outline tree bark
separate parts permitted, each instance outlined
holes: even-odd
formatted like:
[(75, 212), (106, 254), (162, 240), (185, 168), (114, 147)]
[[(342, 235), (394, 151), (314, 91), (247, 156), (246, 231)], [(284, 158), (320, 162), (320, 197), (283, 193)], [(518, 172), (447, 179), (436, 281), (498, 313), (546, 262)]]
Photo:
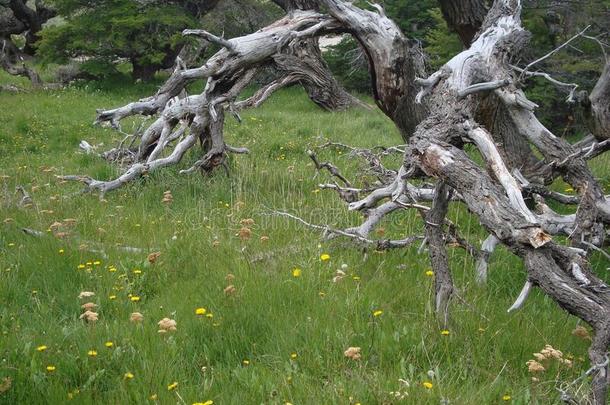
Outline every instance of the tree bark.
[(478, 32), (487, 14), (487, 8), (485, 0), (439, 0), (439, 4), (444, 18), (450, 29), (457, 33), (465, 47), (467, 49)]

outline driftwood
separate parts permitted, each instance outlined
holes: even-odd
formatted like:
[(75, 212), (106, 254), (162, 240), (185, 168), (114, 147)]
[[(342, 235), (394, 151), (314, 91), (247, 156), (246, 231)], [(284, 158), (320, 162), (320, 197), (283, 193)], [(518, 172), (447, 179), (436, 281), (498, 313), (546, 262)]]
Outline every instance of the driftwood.
[[(529, 36), (520, 22), (521, 4), (520, 0), (496, 0), (487, 12), (483, 0), (440, 1), (444, 12), (465, 43), (465, 50), (456, 55), (435, 73), (425, 75), (421, 51), (413, 41), (408, 41), (378, 5), (371, 12), (341, 0), (319, 0), (320, 9), (291, 9), (285, 17), (253, 34), (227, 40), (199, 30), (184, 33), (203, 36), (223, 47), (202, 66), (189, 69), (178, 63), (174, 73), (155, 95), (115, 109), (98, 111), (97, 122), (120, 128), (121, 119), (137, 114), (157, 117), (139, 137), (139, 144), (129, 152), (133, 163), (116, 179), (104, 181), (81, 176), (62, 176), (85, 183), (88, 189), (106, 193), (150, 171), (179, 162), (184, 153), (199, 141), (203, 146), (203, 155), (188, 172), (196, 170), (208, 171), (223, 164), (227, 152), (246, 152), (224, 144), (223, 123), (227, 112), (238, 118), (240, 109), (256, 107), (278, 88), (304, 79), (301, 72), (289, 72), (258, 90), (250, 99), (238, 100), (239, 93), (250, 83), (257, 69), (271, 66), (282, 72), (285, 59), (294, 56), (299, 43), (330, 33), (348, 32), (359, 42), (369, 63), (376, 105), (396, 124), (404, 140), (404, 162), (398, 170), (385, 169), (373, 151), (352, 151), (366, 159), (380, 183), (372, 189), (360, 189), (342, 175), (337, 167), (310, 154), (319, 171), (328, 171), (336, 181), (323, 187), (338, 191), (350, 210), (361, 211), (366, 218), (362, 225), (345, 230), (310, 223), (291, 214), (282, 214), (330, 234), (348, 237), (358, 243), (379, 248), (409, 245), (423, 236), (409, 236), (386, 245), (368, 237), (383, 217), (402, 209), (416, 209), (426, 223), (423, 247), (427, 246), (436, 281), (436, 308), (442, 323), (448, 323), (453, 288), (445, 244), (458, 244), (477, 257), (478, 278), (484, 281), (490, 256), (498, 243), (523, 260), (528, 274), (525, 284), (511, 311), (523, 306), (530, 290), (538, 286), (566, 311), (588, 323), (595, 332), (589, 352), (591, 364), (591, 402), (605, 405), (610, 375), (606, 359), (610, 343), (610, 288), (592, 272), (587, 259), (590, 251), (604, 247), (607, 226), (610, 221), (610, 203), (589, 168), (586, 160), (607, 150), (610, 97), (608, 93), (608, 63), (590, 96), (578, 98), (587, 108), (592, 136), (573, 146), (544, 127), (535, 116), (536, 104), (530, 101), (521, 89), (521, 82), (540, 72), (530, 70), (532, 63), (518, 63)], [(458, 234), (456, 226), (445, 219), (447, 208), (454, 200), (464, 204), (490, 234), (480, 251)], [(548, 184), (560, 175), (578, 194), (572, 197), (548, 189)], [(575, 214), (562, 216), (549, 208), (544, 199), (577, 206)], [(202, 94), (187, 95), (184, 88), (195, 79), (207, 82)], [(463, 149), (469, 143), (484, 158), (484, 165), (476, 164)], [(477, 10), (467, 19), (459, 10)], [(568, 236), (569, 243), (560, 243), (556, 235)], [(566, 85), (572, 95), (575, 88)]]

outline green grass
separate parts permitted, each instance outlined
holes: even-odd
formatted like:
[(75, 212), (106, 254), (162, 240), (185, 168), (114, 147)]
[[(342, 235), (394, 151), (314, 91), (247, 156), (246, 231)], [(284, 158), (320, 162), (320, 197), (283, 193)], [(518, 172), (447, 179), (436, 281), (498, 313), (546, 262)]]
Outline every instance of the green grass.
[[(163, 170), (107, 195), (104, 202), (92, 195), (74, 194), (81, 187), (73, 183), (59, 184), (55, 174), (86, 174), (107, 179), (118, 171), (96, 158), (77, 153), (80, 139), (110, 147), (120, 138), (116, 132), (91, 125), (96, 108), (117, 106), (150, 93), (150, 87), (88, 86), (63, 90), (0, 95), (0, 379), (10, 376), (13, 385), (0, 395), (0, 403), (57, 404), (71, 400), (76, 403), (154, 403), (150, 396), (156, 393), (158, 403), (192, 403), (213, 400), (215, 404), (369, 404), (401, 402), (389, 392), (408, 392), (402, 403), (437, 404), (444, 398), (454, 404), (503, 403), (502, 397), (510, 394), (513, 403), (557, 403), (556, 381), (571, 381), (588, 368), (586, 341), (571, 335), (577, 320), (558, 309), (554, 302), (536, 290), (520, 312), (506, 314), (526, 278), (521, 262), (500, 248), (492, 257), (489, 284), (481, 288), (474, 283), (473, 261), (459, 250), (450, 248), (452, 268), (461, 299), (453, 299), (450, 335), (443, 335), (432, 310), (433, 280), (426, 275), (427, 257), (413, 249), (365, 255), (343, 240), (323, 241), (318, 233), (286, 219), (266, 215), (272, 209), (289, 210), (313, 222), (342, 227), (358, 224), (359, 216), (349, 213), (333, 192), (317, 192), (317, 184), (327, 178), (317, 176), (304, 151), (320, 143), (319, 136), (358, 146), (391, 145), (401, 142), (391, 123), (379, 112), (352, 111), (334, 114), (320, 112), (298, 88), (280, 92), (259, 109), (244, 112), (242, 125), (227, 120), (226, 142), (251, 149), (250, 155), (232, 157), (230, 178), (220, 171), (208, 178), (177, 173), (198, 158), (195, 150), (178, 167)], [(524, 363), (548, 343), (574, 358), (572, 369), (552, 367), (533, 383)], [(390, 237), (421, 231), (420, 217), (412, 213), (396, 214), (382, 225)], [(450, 216), (476, 244), (487, 235), (463, 207), (453, 207)], [(92, 301), (98, 304), (99, 322), (89, 326), (80, 319), (80, 291), (95, 291)], [(330, 159), (359, 183), (366, 180), (355, 174), (361, 163), (331, 150), (319, 153), (323, 159)], [(52, 223), (68, 218), (77, 220), (64, 240), (47, 231)], [(34, 207), (19, 208), (15, 186), (22, 185), (33, 195)], [(178, 321), (175, 333), (159, 335), (156, 323), (165, 316)], [(244, 242), (236, 235), (242, 219), (253, 218), (252, 237)], [(342, 354), (350, 346), (362, 346), (362, 360), (353, 362)], [(607, 279), (607, 263), (596, 255), (592, 264), (595, 271)], [(341, 265), (346, 263), (348, 276), (336, 284), (330, 280)], [(234, 274), (235, 295), (225, 297), (226, 275)], [(145, 315), (142, 325), (130, 324), (129, 315), (136, 310)], [(22, 234), (22, 226), (45, 232), (41, 238)], [(596, 173), (607, 175), (605, 160), (594, 162)], [(161, 202), (165, 190), (171, 190), (173, 202), (168, 205)], [(155, 265), (147, 262), (148, 253), (162, 252)], [(119, 246), (141, 247), (142, 253), (124, 252)], [(202, 306), (213, 318), (194, 314)], [(292, 277), (295, 266), (303, 270), (300, 277)], [(330, 261), (319, 260), (321, 253), (329, 253)], [(178, 382), (177, 390), (167, 391), (171, 383)], [(422, 385), (432, 381), (431, 390)]]

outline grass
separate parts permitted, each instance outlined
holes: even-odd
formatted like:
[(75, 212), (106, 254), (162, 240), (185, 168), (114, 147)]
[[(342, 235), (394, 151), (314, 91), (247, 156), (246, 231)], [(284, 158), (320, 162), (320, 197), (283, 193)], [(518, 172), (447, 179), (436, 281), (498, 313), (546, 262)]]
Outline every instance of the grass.
[[(216, 404), (369, 404), (401, 402), (394, 392), (407, 393), (401, 403), (438, 404), (442, 399), (454, 404), (487, 403), (559, 403), (555, 383), (572, 381), (588, 368), (587, 341), (570, 334), (578, 323), (537, 290), (519, 312), (506, 314), (526, 278), (521, 262), (501, 249), (493, 255), (488, 285), (481, 288), (474, 283), (474, 262), (459, 250), (450, 248), (452, 268), (461, 299), (453, 301), (449, 334), (443, 334), (432, 309), (433, 283), (425, 254), (417, 255), (417, 249), (365, 254), (342, 240), (323, 241), (318, 233), (286, 219), (267, 215), (271, 209), (288, 210), (313, 222), (345, 227), (359, 223), (357, 214), (349, 213), (333, 192), (320, 192), (316, 185), (325, 178), (316, 174), (304, 151), (322, 142), (319, 137), (360, 146), (399, 144), (399, 138), (391, 123), (380, 113), (355, 110), (334, 115), (319, 111), (298, 88), (280, 92), (259, 109), (245, 112), (241, 126), (228, 119), (225, 133), (229, 144), (249, 147), (251, 155), (232, 157), (230, 178), (220, 171), (210, 178), (177, 174), (197, 158), (195, 150), (177, 167), (157, 172), (106, 196), (105, 202), (92, 195), (73, 194), (81, 187), (73, 183), (59, 184), (54, 174), (86, 174), (107, 179), (118, 171), (96, 158), (76, 152), (81, 139), (110, 146), (120, 138), (116, 132), (91, 125), (96, 108), (117, 106), (150, 93), (151, 86), (86, 86), (63, 90), (0, 95), (0, 381), (9, 376), (13, 384), (0, 395), (2, 404), (97, 403), (192, 403), (212, 400)], [(574, 361), (572, 369), (551, 364), (535, 384), (524, 363), (549, 343)], [(420, 232), (420, 218), (412, 213), (398, 213), (383, 224), (388, 237)], [(449, 215), (476, 244), (487, 235), (463, 207), (456, 206)], [(80, 320), (80, 291), (96, 292), (90, 300), (98, 305), (99, 321), (92, 325)], [(332, 159), (349, 177), (364, 181), (356, 172), (360, 163), (333, 150), (319, 153), (323, 159)], [(21, 208), (15, 186), (22, 185), (33, 195), (34, 207)], [(74, 218), (74, 226), (63, 225), (68, 237), (56, 238), (49, 230), (52, 223)], [(157, 322), (165, 317), (177, 320), (177, 331), (159, 335)], [(243, 219), (253, 218), (252, 235), (247, 241), (237, 237)], [(592, 263), (595, 271), (608, 280), (607, 263), (597, 254)], [(362, 347), (362, 360), (347, 359), (343, 353), (350, 346)], [(347, 277), (335, 284), (331, 281), (336, 270), (346, 264)], [(592, 164), (598, 174), (607, 176), (607, 161), (598, 160)], [(41, 238), (22, 234), (22, 226), (45, 232)], [(134, 310), (145, 315), (138, 326), (128, 320)], [(172, 204), (161, 203), (165, 190), (172, 191)], [(148, 263), (148, 253), (162, 252), (155, 264)], [(122, 251), (120, 245), (142, 248), (140, 253)], [(229, 297), (222, 291), (231, 283), (237, 291)], [(207, 316), (195, 315), (196, 308), (205, 308)]]

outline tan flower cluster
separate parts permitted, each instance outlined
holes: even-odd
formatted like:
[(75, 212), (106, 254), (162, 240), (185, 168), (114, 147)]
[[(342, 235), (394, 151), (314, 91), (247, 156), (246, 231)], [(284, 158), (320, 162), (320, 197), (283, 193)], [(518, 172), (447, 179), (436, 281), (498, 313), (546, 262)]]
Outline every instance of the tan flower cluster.
[(572, 335), (580, 338), (584, 340), (591, 340), (591, 337), (588, 331), (585, 327), (579, 325), (572, 331)]
[(568, 367), (572, 367), (572, 360), (566, 359), (561, 351), (554, 348), (550, 345), (546, 345), (540, 352), (533, 353), (534, 358), (526, 362), (526, 364), (528, 367), (528, 371), (532, 373), (542, 372), (546, 370), (545, 365), (548, 367), (553, 360)]
[[(99, 306), (92, 302), (88, 302), (81, 305), (81, 308), (85, 311), (80, 315), (79, 319), (83, 319), (89, 323), (95, 323), (98, 319), (98, 313), (93, 311)], [(77, 298), (81, 299), (88, 298), (95, 296), (95, 292), (86, 291), (82, 291)]]
[(177, 322), (175, 320), (168, 318), (163, 318), (162, 320), (158, 322), (159, 329), (158, 332), (162, 334), (168, 333), (169, 332), (176, 331)]
[(144, 317), (140, 312), (132, 312), (130, 316), (130, 321), (134, 323), (140, 323), (143, 321)]
[(360, 347), (347, 347), (349, 348), (344, 351), (344, 356), (349, 358), (353, 360), (360, 360), (362, 356)]
[(163, 193), (162, 203), (166, 204), (170, 204), (173, 202), (173, 198), (172, 194), (170, 190), (168, 190)]
[(148, 255), (147, 259), (150, 264), (154, 264), (160, 256), (161, 254), (161, 252), (153, 252)]
[(235, 294), (236, 290), (235, 286), (232, 284), (230, 284), (223, 290), (225, 295), (227, 296), (231, 296), (231, 295)]

